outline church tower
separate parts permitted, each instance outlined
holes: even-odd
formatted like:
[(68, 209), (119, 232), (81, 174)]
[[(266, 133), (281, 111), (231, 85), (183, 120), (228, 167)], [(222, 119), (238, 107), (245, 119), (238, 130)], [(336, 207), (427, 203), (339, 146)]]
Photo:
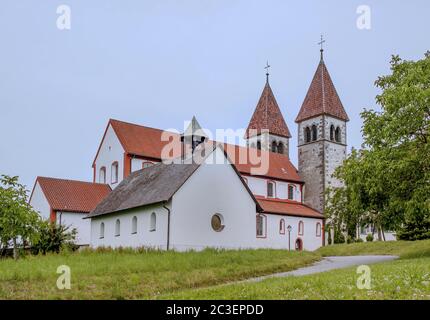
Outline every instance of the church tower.
[(323, 49), (321, 48), (321, 58), (303, 103), (295, 121), (298, 125), (298, 165), (299, 173), (305, 183), (304, 196), (304, 203), (321, 212), (324, 212), (325, 204), (325, 192), (329, 186), (340, 186), (340, 181), (331, 177), (335, 170), (343, 161), (346, 157), (347, 141), (346, 125), (349, 119), (335, 88), (323, 59)]
[(269, 83), (269, 73), (266, 73), (266, 83), (254, 112), (247, 128), (245, 135), (248, 147), (256, 148), (273, 152), (275, 152), (289, 156), (289, 140), (291, 136), (290, 132), (280, 110)]

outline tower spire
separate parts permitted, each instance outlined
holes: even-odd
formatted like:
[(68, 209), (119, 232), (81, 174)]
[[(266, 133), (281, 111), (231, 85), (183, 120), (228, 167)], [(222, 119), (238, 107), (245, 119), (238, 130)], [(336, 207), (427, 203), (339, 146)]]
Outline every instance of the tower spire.
[(324, 38), (323, 40), (323, 35), (321, 34), (320, 42), (318, 42), (318, 45), (320, 45), (320, 51), (321, 57), (321, 61), (323, 61), (323, 51), (324, 53), (323, 45), (325, 42)]

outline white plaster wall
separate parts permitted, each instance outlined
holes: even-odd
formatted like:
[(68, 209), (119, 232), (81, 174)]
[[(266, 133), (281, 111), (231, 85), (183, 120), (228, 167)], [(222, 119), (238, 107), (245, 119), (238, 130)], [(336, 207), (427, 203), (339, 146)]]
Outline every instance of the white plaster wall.
[[(112, 187), (110, 188), (114, 188), (123, 180), (124, 164), (124, 150), (113, 129), (110, 124), (103, 140), (97, 157), (95, 162), (96, 166), (96, 178), (95, 182), (100, 183), (100, 170), (104, 165), (106, 168), (106, 182)], [(113, 162), (118, 161), (118, 183), (112, 184), (111, 181), (111, 167)]]
[(49, 219), (50, 217), (50, 206), (47, 200), (39, 183), (40, 182), (36, 182), (29, 204), (32, 206), (35, 211), (39, 212), (40, 216), (44, 219)]
[[(119, 213), (100, 216), (91, 219), (91, 247), (97, 247), (102, 246), (115, 248), (120, 246), (125, 247), (148, 247), (160, 249), (166, 249), (167, 241), (167, 211), (160, 205), (153, 205), (129, 210)], [(149, 231), (150, 227), (150, 216), (152, 212), (156, 212), (156, 231)], [(132, 235), (132, 217), (137, 216), (137, 233)], [(118, 218), (120, 221), (120, 236), (115, 236), (115, 223)], [(104, 238), (100, 240), (100, 226), (103, 221), (105, 225), (105, 231)]]
[[(171, 217), (172, 227), (171, 238), (173, 247), (177, 250), (202, 249), (206, 247), (239, 248), (246, 248), (255, 247), (256, 235), (256, 225), (255, 221), (256, 205), (230, 164), (215, 164), (203, 163), (174, 196), (172, 202), (172, 213)], [(211, 226), (211, 218), (216, 213), (222, 214), (225, 227), (219, 232), (213, 230)], [(217, 148), (215, 155), (217, 159), (225, 157), (221, 150)]]
[[(321, 223), (321, 228), (323, 225), (323, 220), (319, 219), (300, 217), (287, 216), (271, 214), (265, 214), (267, 226), (267, 238), (257, 238), (257, 246), (266, 248), (289, 249), (287, 225), (291, 225), (292, 229), (290, 235), (290, 246), (291, 250), (295, 250), (295, 242), (297, 238), (301, 238), (303, 243), (303, 250), (313, 251), (321, 247), (323, 242), (322, 231), (320, 237), (316, 237), (316, 226), (317, 222)], [(280, 234), (279, 230), (281, 218), (285, 220), (285, 234)], [(299, 221), (303, 221), (304, 225), (304, 230), (303, 235), (298, 235), (298, 227)]]
[(261, 178), (249, 176), (243, 176), (247, 181), (248, 186), (254, 195), (262, 196), (267, 197), (267, 181), (271, 181), (275, 182), (276, 188), (275, 186), (276, 192), (276, 197), (280, 199), (288, 199), (288, 185), (290, 184), (295, 186), (294, 198), (293, 200), (301, 202), (301, 197), (300, 186), (299, 184), (282, 181), (276, 180), (272, 180)]
[(131, 163), (131, 172), (132, 172), (143, 169), (142, 168), (142, 166), (143, 162), (147, 162), (156, 163), (155, 161), (150, 161), (137, 158), (132, 158)]
[(73, 212), (57, 212), (56, 219), (57, 217), (57, 223), (67, 226), (70, 226), (70, 230), (76, 227), (77, 231), (77, 235), (75, 243), (79, 245), (89, 245), (90, 241), (90, 221), (87, 219), (82, 219), (88, 214)]

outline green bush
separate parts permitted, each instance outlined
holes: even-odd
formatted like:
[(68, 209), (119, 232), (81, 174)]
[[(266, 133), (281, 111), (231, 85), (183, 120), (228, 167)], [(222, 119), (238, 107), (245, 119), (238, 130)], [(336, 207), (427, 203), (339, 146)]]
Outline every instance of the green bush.
[(362, 238), (358, 238), (354, 241), (357, 243), (359, 243), (364, 242)]
[(72, 251), (76, 250), (79, 247), (73, 242), (75, 242), (77, 231), (75, 228), (69, 231), (70, 227), (59, 224), (53, 223), (49, 221), (43, 221), (38, 227), (37, 231), (39, 235), (38, 239), (32, 244), (31, 251), (34, 254), (38, 254), (40, 253), (45, 254), (49, 252), (59, 253), (61, 250)]
[(372, 242), (374, 239), (373, 235), (370, 233), (366, 236), (366, 241), (368, 242)]

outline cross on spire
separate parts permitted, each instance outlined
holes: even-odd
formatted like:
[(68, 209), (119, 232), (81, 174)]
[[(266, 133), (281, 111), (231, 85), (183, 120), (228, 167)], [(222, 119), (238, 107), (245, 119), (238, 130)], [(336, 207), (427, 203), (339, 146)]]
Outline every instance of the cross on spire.
[(271, 67), (268, 62), (267, 60), (266, 64), (267, 65), (263, 68), (266, 69), (266, 82), (270, 81), (269, 80), (269, 68)]
[(323, 35), (321, 34), (320, 42), (318, 42), (318, 46), (319, 44), (320, 46), (321, 60), (323, 60), (323, 54), (324, 48), (323, 50), (323, 45), (326, 41), (323, 39)]

